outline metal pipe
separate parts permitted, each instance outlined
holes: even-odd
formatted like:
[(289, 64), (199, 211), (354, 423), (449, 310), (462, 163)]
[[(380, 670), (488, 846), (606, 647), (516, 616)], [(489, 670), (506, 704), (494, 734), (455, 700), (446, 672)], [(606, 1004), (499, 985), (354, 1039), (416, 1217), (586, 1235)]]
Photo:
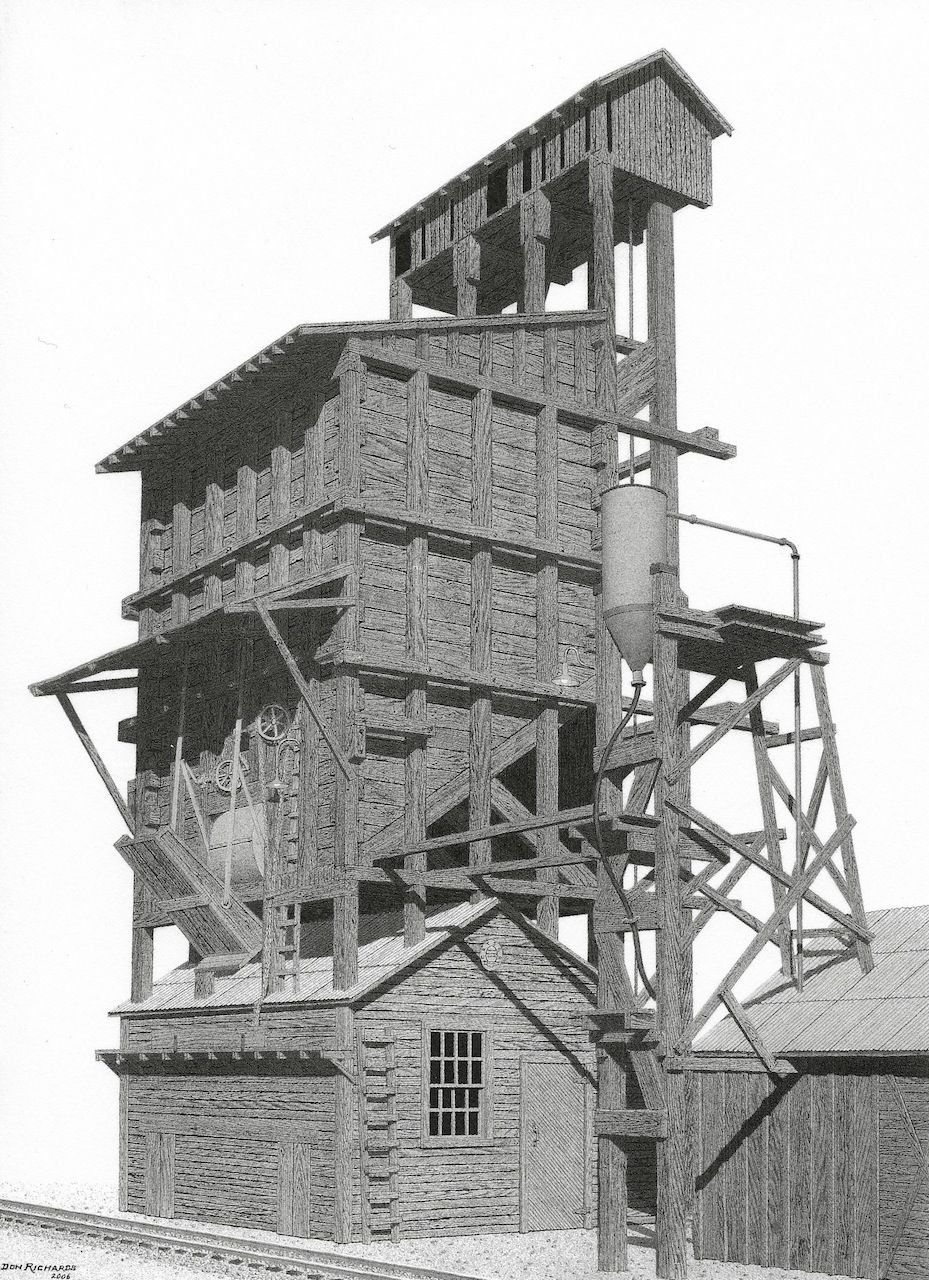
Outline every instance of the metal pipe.
[[(792, 560), (793, 618), (799, 621), (799, 577), (800, 553), (796, 543), (789, 539), (705, 519), (692, 514), (669, 513), (669, 518), (789, 548)], [(802, 802), (801, 719), (801, 701), (800, 668), (794, 673), (794, 779), (795, 827), (795, 866), (797, 875), (802, 872), (805, 862), (801, 828)], [(802, 991), (804, 966), (803, 945), (803, 901), (801, 897), (797, 905), (797, 980), (798, 990)]]

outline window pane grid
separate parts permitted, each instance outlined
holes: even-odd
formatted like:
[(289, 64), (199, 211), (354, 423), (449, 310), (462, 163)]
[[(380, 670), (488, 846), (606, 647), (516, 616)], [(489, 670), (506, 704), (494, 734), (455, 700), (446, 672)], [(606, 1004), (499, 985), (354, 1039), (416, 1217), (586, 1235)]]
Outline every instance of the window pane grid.
[(484, 1033), (469, 1031), (431, 1031), (429, 1039), (429, 1094), (428, 1129), (430, 1136), (451, 1137), (479, 1137), (482, 1130), (482, 1097), (484, 1085)]

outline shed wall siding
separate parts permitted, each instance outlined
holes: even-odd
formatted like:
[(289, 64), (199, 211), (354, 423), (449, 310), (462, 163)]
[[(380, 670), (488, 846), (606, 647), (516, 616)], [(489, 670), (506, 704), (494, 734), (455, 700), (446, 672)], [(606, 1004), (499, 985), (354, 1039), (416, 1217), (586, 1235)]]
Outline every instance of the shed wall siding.
[(698, 1257), (840, 1275), (901, 1277), (929, 1274), (929, 1189), (918, 1178), (929, 1149), (929, 1065), (875, 1063), (872, 1070), (831, 1060), (775, 1083), (763, 1072), (737, 1069), (696, 1071), (692, 1078), (697, 1115), (695, 1249)]
[[(548, 1055), (570, 1061), (593, 1088), (595, 1060), (584, 1019), (595, 1002), (595, 988), (585, 979), (559, 972), (559, 961), (543, 962), (536, 948), (511, 921), (497, 917), (375, 999), (358, 1014), (359, 1033), (378, 1027), (394, 1038), (396, 1055), (401, 1236), (422, 1236), (520, 1230), (520, 1061), (527, 1055)], [(430, 1028), (489, 1029), (492, 1048), (492, 1138), (477, 1146), (432, 1146), (423, 1143), (423, 1030)], [(595, 1222), (596, 1188), (595, 1150), (588, 1144), (586, 1200), (589, 1226)], [(494, 971), (483, 970), (477, 957), (480, 947), (495, 940), (503, 952)]]
[[(332, 1077), (257, 1077), (249, 1075), (128, 1076), (127, 1163), (127, 1209), (146, 1213), (149, 1135), (173, 1134), (173, 1216), (273, 1231), (301, 1227), (300, 1233), (324, 1238), (332, 1235), (333, 1209), (334, 1088)], [(294, 1177), (295, 1162), (302, 1174), (298, 1182)], [(294, 1191), (302, 1200), (294, 1211)]]

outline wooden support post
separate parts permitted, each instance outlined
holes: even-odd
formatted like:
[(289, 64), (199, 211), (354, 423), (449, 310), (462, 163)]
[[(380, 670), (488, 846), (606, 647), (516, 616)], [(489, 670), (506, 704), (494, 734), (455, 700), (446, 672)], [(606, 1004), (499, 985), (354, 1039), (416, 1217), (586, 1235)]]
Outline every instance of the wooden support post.
[[(677, 430), (676, 339), (674, 285), (673, 212), (669, 205), (657, 199), (649, 206), (647, 218), (647, 284), (648, 340), (654, 351), (656, 367), (654, 395), (650, 415), (657, 420), (662, 428)], [(678, 486), (678, 453), (673, 447), (653, 441), (651, 447), (651, 484), (667, 493), (669, 514), (679, 511)], [(675, 565), (679, 564), (679, 542), (677, 521), (670, 519), (668, 523), (668, 562)]]
[[(241, 460), (237, 471), (236, 494), (236, 539), (241, 544), (249, 542), (257, 535), (257, 436), (253, 433), (246, 433), (243, 438)], [(246, 599), (255, 594), (255, 568), (252, 556), (244, 552), (236, 556), (235, 573), (235, 595), (237, 599)]]
[[(542, 540), (553, 541), (557, 539), (558, 492), (558, 425), (554, 407), (544, 406), (539, 414), (536, 447), (537, 469), (537, 535)], [(552, 684), (558, 671), (559, 593), (557, 561), (541, 555), (537, 561), (536, 588), (537, 648), (537, 672), (540, 682)], [(542, 703), (539, 710), (536, 751), (536, 811), (541, 816), (557, 813), (559, 805), (559, 721), (557, 704)], [(558, 939), (558, 871), (552, 867), (541, 873), (539, 878), (548, 882), (551, 892), (537, 903), (537, 923), (549, 936)], [(554, 332), (546, 330), (543, 339), (543, 389), (554, 397), (557, 387), (557, 347)], [(540, 833), (537, 847), (540, 856), (555, 859), (559, 850), (560, 840), (557, 828), (547, 828)]]
[[(286, 521), (292, 509), (291, 488), (292, 454), (292, 412), (279, 407), (275, 412), (273, 420), (275, 436), (271, 451), (270, 468), (270, 502), (272, 526), (278, 526)], [(288, 534), (272, 540), (269, 551), (269, 586), (272, 591), (287, 586), (289, 579), (290, 568)]]
[[(469, 767), (470, 771), (469, 826), (480, 828), (489, 826), (491, 813), (492, 702), (489, 689), (475, 689), (471, 697)], [(491, 622), (492, 552), (488, 544), (476, 539), (472, 543), (471, 602), (471, 668), (476, 673), (489, 672), (491, 667)], [(473, 446), (472, 451), (472, 519), (475, 525), (489, 527), (492, 522), (492, 497), (491, 396), (489, 391), (481, 390), (475, 396), (472, 413)], [(484, 840), (470, 846), (470, 866), (483, 866), (491, 861), (491, 842)]]
[[(172, 575), (176, 577), (186, 574), (190, 566), (191, 506), (190, 486), (191, 478), (189, 467), (180, 459), (175, 465), (174, 478), (174, 494), (172, 520)], [(187, 584), (183, 583), (172, 591), (171, 619), (174, 626), (185, 625), (189, 619), (189, 598)]]
[[(614, 1136), (602, 1135), (597, 1137), (599, 1196), (598, 1227), (598, 1269), (608, 1272), (626, 1271), (628, 1264), (627, 1237), (628, 1191), (627, 1181), (628, 1165), (627, 1152), (622, 1140)], [(620, 1010), (628, 1007), (623, 951), (618, 934), (604, 933), (596, 937), (598, 957), (598, 1011)], [(617, 1110), (627, 1106), (627, 1066), (621, 1046), (601, 1046), (598, 1050), (598, 1110)], [(617, 896), (602, 865), (598, 870), (598, 884), (600, 901), (609, 900)]]
[[(611, 408), (615, 405), (616, 383), (616, 358), (614, 346), (615, 330), (616, 290), (615, 282), (613, 164), (609, 152), (599, 151), (590, 155), (588, 173), (590, 202), (592, 215), (592, 256), (588, 266), (588, 303), (591, 309), (603, 309), (607, 312), (606, 341), (598, 344), (595, 350), (595, 397), (598, 404)], [(616, 451), (614, 439), (611, 451)]]
[(391, 321), (404, 321), (412, 319), (412, 289), (408, 280), (401, 278), (391, 280), (390, 286), (389, 313)]
[[(840, 824), (848, 815), (847, 804), (827, 689), (824, 668), (810, 665), (815, 703), (822, 733), (823, 757), (826, 765), (835, 821)], [(867, 925), (853, 841), (850, 831), (841, 845), (841, 852), (849, 905), (856, 924), (865, 929)], [(874, 966), (870, 945), (859, 938), (855, 940), (857, 955), (863, 972), (868, 973)]]
[[(357, 766), (335, 774), (334, 875), (342, 888), (333, 903), (333, 989), (346, 990), (358, 981), (358, 934), (359, 912), (358, 882), (354, 875), (359, 856), (359, 783)], [(334, 1230), (336, 1241), (347, 1242), (351, 1239), (357, 1092), (351, 1080), (341, 1073), (335, 1077)], [(345, 494), (359, 494), (361, 486), (361, 360), (349, 346), (344, 353), (339, 369), (340, 424), (339, 445), (339, 482)], [(358, 712), (359, 686), (357, 671), (334, 668), (335, 712), (343, 757), (348, 755)], [(336, 542), (338, 562), (352, 566), (352, 579), (346, 586), (357, 589), (357, 567), (360, 562), (361, 525), (357, 519), (345, 519), (339, 527)], [(355, 1051), (354, 1012), (349, 1008), (336, 1009), (336, 1051), (353, 1059)], [(348, 609), (337, 624), (338, 646), (356, 650), (359, 643), (358, 609)]]
[(453, 254), (453, 282), (456, 287), (456, 310), (459, 317), (470, 317), (478, 315), (478, 289), (480, 277), (480, 244), (474, 236), (469, 234), (461, 237), (455, 244)]
[[(407, 440), (407, 508), (415, 512), (424, 512), (428, 505), (429, 456), (428, 451), (428, 376), (421, 371), (412, 375), (407, 386), (408, 403)], [(428, 540), (423, 530), (416, 530), (410, 540), (407, 550), (407, 656), (413, 664), (427, 662), (428, 608)], [(404, 771), (404, 840), (408, 845), (423, 840), (426, 830), (426, 759), (424, 741), (419, 737), (408, 740)], [(404, 894), (404, 945), (413, 947), (425, 938), (426, 887), (412, 884)], [(404, 711), (410, 720), (425, 724), (427, 709), (427, 689), (425, 680), (415, 677), (408, 682)], [(404, 869), (409, 872), (426, 871), (427, 854), (413, 854), (405, 860)], [(418, 348), (429, 347), (428, 335), (417, 338)], [(417, 350), (421, 358), (428, 358), (428, 350)]]
[[(315, 881), (321, 872), (318, 863), (319, 748), (320, 732), (309, 706), (319, 706), (319, 687), (318, 670), (314, 661), (309, 667), (306, 681), (310, 704), (302, 700), (299, 711), (300, 753), (299, 813), (298, 820), (298, 865), (296, 876), (297, 882)], [(307, 417), (304, 432), (305, 475), (303, 501), (307, 508), (321, 501), (324, 490), (324, 459), (326, 396), (322, 390), (315, 388), (308, 391), (306, 407)], [(304, 579), (309, 579), (320, 572), (322, 560), (322, 531), (315, 521), (304, 527), (302, 542)], [(317, 636), (317, 623), (311, 614), (306, 632), (310, 647), (314, 649)]]
[[(221, 437), (212, 442), (207, 455), (208, 476), (207, 480), (204, 509), (204, 560), (213, 563), (223, 550), (224, 528), (224, 490), (223, 486), (225, 454), (225, 445)], [(203, 605), (205, 612), (216, 608), (222, 603), (222, 581), (216, 565), (204, 574)]]
[[(607, 342), (600, 341), (594, 348), (594, 398), (598, 404), (611, 406), (615, 396), (615, 357), (612, 341), (615, 330), (615, 281), (613, 227), (613, 165), (608, 155), (599, 153), (590, 157), (589, 188), (593, 225), (593, 254), (588, 266), (588, 306), (607, 311)], [(599, 1193), (598, 1268), (606, 1272), (627, 1269), (627, 1154), (619, 1138), (603, 1135), (598, 1138)], [(596, 747), (603, 750), (622, 713), (620, 656), (602, 619), (602, 593), (596, 595), (597, 662)], [(596, 937), (599, 977), (598, 1008), (606, 1010), (626, 1008), (628, 980), (618, 935), (606, 933)], [(627, 1063), (621, 1051), (603, 1049), (598, 1064), (598, 1108), (610, 1110), (625, 1108), (627, 1095)], [(618, 454), (616, 432), (607, 433), (601, 426), (598, 463), (601, 469), (615, 466)], [(605, 909), (618, 908), (618, 898), (603, 868), (598, 869), (598, 903)], [(605, 783), (602, 796), (603, 811), (610, 814), (621, 808), (622, 794), (609, 782)], [(587, 333), (578, 354), (587, 365)]]
[[(688, 727), (680, 721), (680, 710), (689, 700), (688, 677), (679, 667), (676, 641), (658, 634), (655, 645), (655, 729), (661, 763), (655, 791), (655, 809), (660, 821), (656, 845), (656, 889), (659, 899), (657, 1025), (669, 1052), (666, 1065), (689, 1054), (693, 995), (692, 948), (685, 943), (691, 917), (682, 904), (683, 883), (680, 871), (690, 867), (679, 859), (679, 815), (666, 801), (689, 801), (689, 770), (680, 768), (688, 753)], [(683, 1280), (686, 1276), (686, 1222), (694, 1192), (685, 1072), (664, 1070), (669, 1136), (659, 1145), (656, 1232), (656, 1275), (664, 1280)], [(656, 375), (649, 416), (664, 429), (677, 429), (674, 269), (672, 207), (658, 199), (649, 206), (647, 221), (647, 287), (648, 339), (655, 352)], [(678, 576), (679, 542), (676, 520), (668, 520), (668, 570), (655, 576), (655, 608), (681, 604)], [(651, 480), (667, 494), (669, 514), (678, 511), (678, 457), (675, 449), (653, 442)]]
[(535, 314), (544, 312), (548, 283), (546, 257), (546, 247), (551, 237), (551, 207), (547, 196), (542, 191), (538, 190), (525, 195), (520, 204), (520, 236), (523, 252), (523, 264), (521, 312)]
[[(158, 501), (154, 478), (145, 472), (142, 479), (139, 571), (140, 591), (149, 591), (157, 584), (161, 566), (161, 526), (157, 517)], [(139, 610), (139, 638), (145, 638), (153, 633), (153, 610), (149, 602)]]
[[(748, 716), (751, 729), (756, 769), (769, 860), (774, 867), (782, 871), (783, 867), (771, 774), (771, 764), (766, 743), (763, 714), (760, 703), (752, 707)], [(790, 925), (788, 919), (778, 937), (782, 973), (789, 978), (793, 972), (793, 958), (790, 940)], [(749, 699), (757, 694), (759, 688), (755, 664), (745, 664), (745, 689)], [(774, 907), (779, 906), (786, 893), (785, 887), (775, 879), (771, 879)]]
[[(135, 1002), (140, 1002), (152, 995), (154, 954), (154, 929), (140, 923), (148, 917), (154, 900), (154, 896), (140, 875), (133, 872), (133, 923), (131, 943), (130, 998)], [(130, 798), (134, 811), (131, 816), (130, 829), (135, 836), (143, 835), (146, 831), (137, 783), (130, 784)]]
[(172, 779), (172, 793), (170, 821), (171, 830), (177, 833), (180, 815), (180, 797), (183, 778), (182, 773), (183, 749), (186, 721), (190, 659), (189, 651), (185, 650), (183, 665), (179, 702), (178, 725)]
[(135, 874), (133, 885), (133, 923), (131, 957), (131, 1000), (139, 1003), (151, 996), (153, 983), (154, 941), (154, 929), (136, 924), (135, 920), (146, 917), (151, 903), (151, 897), (140, 877)]
[(224, 865), (224, 880), (223, 905), (228, 907), (231, 901), (232, 856), (234, 841), (234, 821), (237, 802), (237, 795), (241, 774), (240, 756), (244, 711), (245, 686), (249, 668), (249, 644), (242, 641), (240, 650), (237, 692), (237, 710), (231, 745), (229, 818), (229, 830)]
[[(658, 633), (655, 645), (654, 676), (655, 730), (661, 755), (661, 765), (655, 788), (655, 808), (658, 819), (655, 877), (659, 917), (657, 980), (657, 1029), (665, 1042), (671, 1063), (689, 1053), (688, 1027), (690, 1023), (692, 999), (691, 953), (684, 940), (690, 923), (682, 904), (679, 815), (666, 801), (687, 795), (687, 775), (678, 775), (674, 784), (667, 781), (685, 754), (686, 726), (679, 723), (679, 710), (686, 698), (677, 661), (677, 642)], [(666, 1280), (683, 1280), (686, 1276), (686, 1222), (692, 1191), (688, 1183), (692, 1181), (684, 1072), (666, 1070), (664, 1082), (668, 1117), (668, 1136), (658, 1149), (657, 1247), (656, 1274)], [(655, 576), (656, 608), (678, 603), (677, 572), (661, 572)]]

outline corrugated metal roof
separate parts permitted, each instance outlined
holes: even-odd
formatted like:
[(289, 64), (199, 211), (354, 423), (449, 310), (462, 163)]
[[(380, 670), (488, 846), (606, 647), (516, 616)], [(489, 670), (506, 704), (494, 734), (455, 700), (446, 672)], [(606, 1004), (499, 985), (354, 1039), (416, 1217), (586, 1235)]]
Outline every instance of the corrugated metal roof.
[[(154, 981), (151, 995), (142, 1002), (125, 1001), (111, 1010), (111, 1014), (135, 1014), (168, 1011), (181, 1008), (205, 1010), (255, 1004), (272, 1005), (312, 1002), (352, 1003), (388, 979), (395, 978), (443, 946), (454, 934), (497, 912), (512, 916), (513, 912), (497, 900), (489, 899), (475, 904), (465, 902), (436, 911), (427, 917), (425, 941), (414, 947), (404, 947), (402, 912), (362, 917), (359, 922), (358, 981), (351, 989), (333, 990), (332, 921), (308, 922), (302, 929), (299, 991), (294, 992), (290, 983), (286, 990), (262, 998), (261, 962), (255, 961), (229, 976), (216, 976), (213, 995), (194, 1000), (195, 964), (188, 963)], [(527, 932), (554, 948), (589, 976), (595, 976), (594, 970), (566, 947), (547, 938), (528, 921), (522, 921)]]
[[(872, 946), (875, 968), (863, 975), (854, 949), (837, 938), (817, 938), (808, 942), (803, 993), (780, 974), (773, 975), (743, 1004), (770, 1052), (786, 1056), (841, 1053), (908, 1054), (929, 1052), (929, 905), (875, 911), (867, 916), (868, 926), (874, 935)], [(700, 1038), (695, 1047), (698, 1052), (751, 1052), (734, 1020), (727, 1017)]]

